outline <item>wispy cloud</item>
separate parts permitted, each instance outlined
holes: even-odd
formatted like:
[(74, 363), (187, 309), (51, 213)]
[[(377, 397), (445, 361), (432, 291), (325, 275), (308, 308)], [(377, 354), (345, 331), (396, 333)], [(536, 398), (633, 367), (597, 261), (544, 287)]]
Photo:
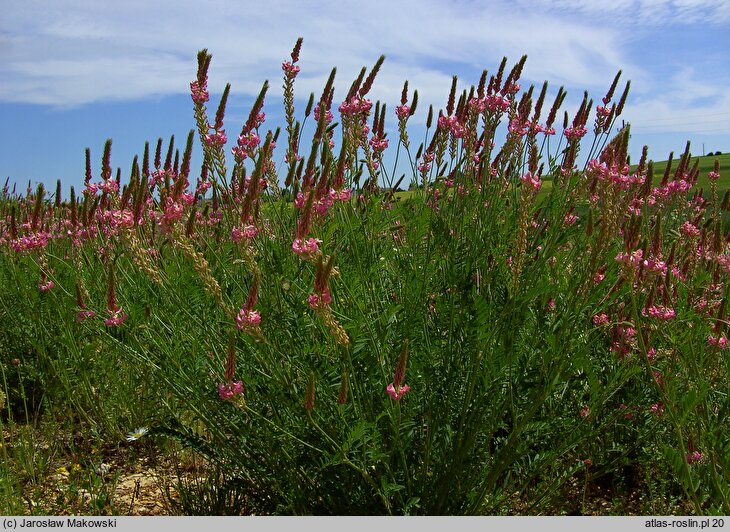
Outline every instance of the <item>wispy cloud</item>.
[[(217, 0), (206, 2), (129, 0), (125, 2), (90, 2), (83, 0), (48, 2), (36, 0), (5, 5), (0, 25), (0, 101), (71, 107), (102, 101), (144, 99), (152, 96), (185, 93), (195, 70), (195, 51), (206, 46), (214, 55), (209, 87), (215, 92), (230, 80), (235, 95), (255, 95), (264, 79), (272, 81), (272, 93), (277, 94), (281, 60), (286, 58), (296, 37), (305, 37), (298, 88), (300, 96), (319, 91), (332, 66), (338, 66), (338, 92), (344, 91), (363, 65), (371, 65), (381, 52), (388, 56), (373, 95), (394, 103), (406, 78), (419, 92), (423, 102), (443, 103), (452, 73), (459, 73), (465, 84), (475, 83), (482, 68), (495, 68), (504, 54), (514, 62), (524, 53), (530, 56), (523, 76), (529, 81), (565, 85), (577, 99), (584, 87), (599, 95), (619, 68), (633, 81), (643, 114), (654, 112), (665, 116), (678, 105), (690, 113), (697, 109), (729, 110), (721, 79), (714, 84), (696, 74), (675, 76), (672, 87), (658, 79), (657, 71), (632, 49), (631, 43), (665, 26), (687, 24), (697, 20), (720, 27), (730, 21), (730, 2), (723, 0), (513, 0), (483, 1), (407, 0), (394, 4), (385, 0), (372, 0), (366, 4), (333, 0), (295, 2), (274, 0), (266, 4)], [(691, 100), (681, 98), (687, 93), (705, 96)]]
[(524, 52), (531, 56), (526, 75), (571, 84), (603, 84), (612, 71), (631, 62), (620, 53), (619, 34), (596, 23), (563, 22), (560, 18), (533, 11), (507, 9), (505, 5), (462, 2), (408, 1), (395, 6), (381, 0), (369, 2), (367, 14), (353, 4), (328, 0), (317, 4), (270, 2), (265, 10), (246, 3), (125, 2), (123, 8), (117, 3), (89, 3), (76, 0), (43, 5), (43, 11), (17, 5), (7, 6), (1, 33), (8, 45), (0, 50), (1, 95), (2, 100), (69, 106), (107, 99), (133, 99), (160, 93), (185, 92), (193, 67), (194, 53), (205, 46), (215, 54), (211, 88), (229, 79), (239, 91), (254, 94), (263, 78), (279, 75), (278, 66), (297, 36), (304, 35), (306, 43), (302, 63), (320, 82), (334, 64), (347, 76), (353, 77), (362, 65), (369, 64), (381, 53), (387, 53), (393, 73), (418, 73), (426, 88), (443, 81), (454, 68), (479, 70), (483, 67), (495, 67), (505, 53), (515, 62)]

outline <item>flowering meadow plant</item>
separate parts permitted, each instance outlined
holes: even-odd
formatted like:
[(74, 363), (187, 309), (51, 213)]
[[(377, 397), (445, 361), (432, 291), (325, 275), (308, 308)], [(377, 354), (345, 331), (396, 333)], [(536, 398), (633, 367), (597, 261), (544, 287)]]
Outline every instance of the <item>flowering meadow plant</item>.
[[(509, 70), (506, 58), (491, 76), (486, 70), (475, 85), (461, 89), (455, 76), (443, 110), (429, 109), (425, 141), (415, 150), (411, 123), (419, 98), (406, 84), (395, 110), (368, 97), (384, 58), (355, 78), (341, 103), (334, 100), (334, 69), (320, 96), (312, 95), (303, 113), (294, 105), (302, 39), (282, 64), (285, 130), (267, 128), (265, 82), (237, 136), (225, 113), (231, 86), (225, 86), (213, 117), (207, 78), (212, 56), (202, 49), (190, 88), (195, 124), (181, 151), (171, 138), (165, 152), (162, 139), (133, 161), (128, 180), (111, 171), (111, 140), (105, 146), (99, 178), (93, 176), (89, 151), (83, 194), (48, 195), (42, 186), (20, 195), (6, 190), (1, 199), (0, 235), (2, 292), (2, 357), (19, 345), (38, 368), (38, 389), (110, 438), (138, 425), (152, 436), (172, 438), (203, 455), (224, 476), (226, 489), (238, 489), (256, 512), (343, 514), (464, 514), (548, 512), (567, 497), (576, 478), (589, 489), (605, 481), (617, 489), (651, 491), (658, 485), (693, 512), (730, 512), (727, 316), (730, 239), (720, 164), (703, 177), (689, 147), (658, 176), (646, 148), (637, 166), (628, 161), (629, 125), (617, 129), (630, 84), (615, 101), (619, 72), (599, 106), (586, 93), (575, 114), (556, 124), (566, 93), (561, 87), (550, 103), (547, 83), (537, 90), (520, 82), (525, 57)], [(408, 178), (396, 181), (384, 155), (391, 149), (402, 155)], [(203, 153), (203, 167), (195, 173), (190, 164), (196, 136)], [(9, 322), (17, 318), (32, 339), (21, 343)], [(703, 179), (711, 183), (706, 196), (697, 184)]]

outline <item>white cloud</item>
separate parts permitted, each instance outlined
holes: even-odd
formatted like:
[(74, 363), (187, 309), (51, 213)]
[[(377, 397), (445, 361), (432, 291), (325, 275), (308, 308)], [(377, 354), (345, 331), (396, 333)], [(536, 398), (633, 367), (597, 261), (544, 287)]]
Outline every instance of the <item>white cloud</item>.
[(554, 82), (591, 86), (605, 84), (606, 74), (630, 63), (620, 52), (618, 33), (600, 25), (569, 22), (539, 12), (513, 11), (496, 3), (487, 8), (477, 3), (452, 3), (433, 0), (401, 2), (397, 7), (382, 0), (367, 3), (367, 11), (359, 5), (330, 0), (314, 4), (270, 2), (264, 10), (260, 4), (216, 2), (159, 2), (90, 3), (77, 0), (51, 3), (33, 2), (6, 6), (1, 38), (9, 44), (0, 48), (1, 100), (70, 106), (101, 100), (137, 98), (156, 93), (185, 92), (195, 70), (195, 51), (206, 46), (214, 55), (210, 86), (215, 90), (229, 80), (239, 93), (255, 94), (264, 78), (280, 79), (279, 65), (299, 34), (306, 38), (302, 58), (303, 76), (315, 74), (318, 89), (332, 66), (340, 68), (340, 84), (348, 84), (363, 65), (371, 65), (380, 53), (390, 56), (387, 66), (400, 85), (408, 72), (416, 74), (425, 91), (449, 78), (453, 69), (480, 71), (482, 67), (496, 68), (503, 54), (515, 62), (524, 52), (531, 56), (525, 73), (537, 80), (548, 79)]
[(635, 131), (643, 133), (653, 132), (700, 133), (730, 133), (730, 95), (720, 87), (711, 86), (696, 79), (696, 73), (692, 67), (685, 67), (672, 76), (671, 82), (667, 84), (670, 88), (662, 94), (639, 97), (628, 106), (625, 119), (631, 122)]
[(100, 101), (141, 99), (155, 95), (184, 94), (195, 73), (195, 53), (205, 46), (214, 55), (209, 84), (211, 91), (219, 92), (227, 81), (233, 85), (232, 104), (258, 93), (264, 79), (271, 81), (271, 94), (281, 94), (281, 61), (286, 59), (297, 36), (304, 36), (297, 90), (300, 98), (319, 93), (332, 66), (338, 66), (336, 97), (341, 97), (363, 65), (370, 67), (381, 52), (388, 56), (372, 94), (394, 106), (405, 80), (420, 93), (422, 114), (430, 104), (444, 105), (452, 74), (460, 73), (460, 89), (475, 83), (483, 67), (494, 71), (505, 54), (512, 65), (525, 52), (529, 58), (522, 78), (539, 85), (547, 78), (554, 90), (561, 84), (569, 88), (571, 101), (580, 98), (584, 87), (598, 101), (619, 68), (634, 82), (637, 106), (626, 107), (635, 119), (666, 118), (676, 113), (721, 112), (729, 109), (720, 81), (712, 86), (689, 71), (680, 72), (666, 85), (654, 72), (654, 65), (643, 65), (640, 57), (632, 56), (627, 45), (640, 34), (659, 31), (664, 25), (694, 22), (722, 25), (730, 21), (730, 2), (723, 0), (513, 0), (485, 1), (407, 0), (394, 4), (385, 0), (373, 0), (365, 4), (335, 0), (299, 1), (272, 0), (266, 3), (213, 1), (205, 2), (128, 0), (124, 2), (57, 1), (32, 0), (4, 5), (0, 29), (0, 101), (71, 107)]

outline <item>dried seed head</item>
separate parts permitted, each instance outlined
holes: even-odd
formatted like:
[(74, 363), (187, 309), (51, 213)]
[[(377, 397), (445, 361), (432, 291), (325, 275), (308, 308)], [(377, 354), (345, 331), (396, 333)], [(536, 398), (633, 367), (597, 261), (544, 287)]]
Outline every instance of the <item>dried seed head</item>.
[(499, 91), (503, 75), (507, 62), (507, 57), (505, 56), (502, 60), (499, 67), (496, 77), (494, 79), (494, 83), (491, 88), (495, 91)]
[(155, 155), (154, 163), (155, 169), (159, 170), (161, 167), (161, 158), (162, 142), (163, 142), (162, 138), (158, 138)]
[(43, 204), (43, 200), (45, 193), (44, 187), (42, 183), (39, 183), (36, 190), (34, 208), (31, 223), (32, 230), (34, 231), (38, 229), (41, 218), (41, 211)]
[(104, 146), (102, 162), (102, 174), (101, 172), (102, 179), (107, 180), (111, 178), (111, 168), (110, 164), (111, 150), (112, 139), (107, 139)]
[(418, 91), (416, 90), (415, 89), (411, 105), (410, 107), (409, 116), (413, 116), (415, 113), (417, 108), (418, 102)]
[(314, 103), (314, 93), (310, 93), (310, 96), (307, 104), (305, 108), (305, 117), (309, 117), (310, 113), (311, 114)]
[(554, 122), (559, 108), (561, 106), (566, 94), (563, 87), (561, 86), (557, 94), (549, 113), (546, 123), (546, 128), (550, 128)]
[(374, 81), (385, 59), (385, 55), (381, 55), (376, 62), (368, 76), (359, 92), (360, 97), (364, 97), (371, 89)]
[(225, 109), (231, 86), (229, 82), (225, 87), (220, 100), (215, 117), (214, 129), (219, 130), (223, 127), (223, 123), (224, 119)]
[(322, 95), (320, 99), (320, 103), (324, 103), (326, 108), (328, 107), (327, 103), (331, 101), (333, 90), (333, 86), (336, 75), (336, 68), (333, 68), (331, 71), (323, 90)]
[(201, 88), (204, 86), (207, 80), (207, 75), (210, 64), (212, 57), (212, 55), (208, 53), (207, 49), (203, 49), (198, 52), (197, 57), (198, 66), (197, 77), (198, 84)]
[(446, 112), (447, 116), (451, 116), (453, 114), (455, 102), (455, 97), (457, 85), (457, 77), (455, 74), (452, 78), (452, 82), (450, 91), (447, 103)]
[(164, 170), (172, 170), (172, 163), (174, 152), (174, 136), (172, 134), (169, 142), (164, 165)]
[(194, 130), (191, 129), (188, 136), (185, 150), (183, 156), (183, 160), (182, 165), (180, 171), (180, 175), (185, 178), (189, 175), (190, 169), (190, 163), (192, 154), (194, 137)]
[(269, 86), (268, 80), (265, 81), (253, 105), (248, 118), (242, 129), (241, 135), (244, 135), (256, 128), (258, 124), (258, 118), (262, 108), (263, 108), (265, 96)]
[(545, 81), (542, 88), (539, 96), (534, 108), (534, 112), (532, 120), (533, 122), (537, 122), (539, 120), (541, 113), (549, 82)]
[(303, 42), (303, 38), (299, 37), (296, 42), (292, 51), (291, 56), (292, 63), (296, 63), (299, 59), (299, 56), (301, 48)]
[(615, 115), (617, 118), (621, 114), (629, 93), (631, 83), (630, 79), (626, 85), (618, 104)]
[(149, 162), (150, 164), (150, 152), (149, 141), (146, 140), (143, 154), (142, 171), (142, 175), (149, 177), (150, 173)]
[(402, 385), (405, 379), (405, 371), (406, 369), (409, 351), (409, 340), (405, 339), (402, 346), (399, 357), (394, 374), (394, 378), (393, 383), (395, 387)]
[(91, 181), (92, 177), (91, 164), (91, 155), (90, 148), (86, 148), (85, 151), (85, 156), (86, 162), (85, 169), (86, 167), (85, 179), (85, 183), (87, 184)]
[(480, 77), (477, 88), (477, 97), (481, 99), (484, 95), (484, 94), (488, 72), (485, 68)]
[(359, 89), (364, 77), (367, 70), (366, 67), (362, 67), (360, 72), (357, 78), (353, 82), (347, 94), (346, 100), (350, 100), (351, 98), (355, 96)]
[(619, 70), (616, 75), (606, 95), (603, 99), (604, 106), (608, 103), (612, 98), (618, 82), (623, 71)]
[(54, 197), (54, 205), (56, 209), (60, 208), (61, 204), (61, 183), (60, 179), (57, 179), (56, 189)]

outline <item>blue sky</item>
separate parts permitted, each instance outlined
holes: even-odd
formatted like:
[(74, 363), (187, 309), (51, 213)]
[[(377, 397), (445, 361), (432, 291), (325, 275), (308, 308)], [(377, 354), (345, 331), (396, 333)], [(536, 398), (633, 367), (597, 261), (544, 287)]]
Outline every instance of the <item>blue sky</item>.
[[(141, 153), (145, 141), (175, 135), (180, 146), (194, 124), (188, 86), (196, 74), (195, 52), (206, 47), (213, 55), (209, 84), (214, 104), (226, 81), (233, 85), (225, 124), (230, 138), (234, 138), (265, 78), (273, 85), (266, 100), (267, 125), (278, 126), (281, 115), (281, 62), (287, 58), (297, 37), (304, 37), (296, 89), (300, 111), (310, 92), (319, 94), (332, 66), (338, 67), (335, 101), (339, 101), (362, 66), (370, 67), (382, 52), (387, 57), (371, 96), (387, 102), (391, 114), (406, 78), (421, 100), (413, 124), (423, 124), (429, 102), (437, 109), (444, 106), (453, 73), (459, 76), (461, 89), (476, 83), (483, 67), (494, 72), (505, 55), (511, 63), (528, 54), (522, 84), (549, 82), (551, 96), (563, 84), (569, 92), (564, 109), (574, 110), (585, 89), (599, 101), (619, 68), (632, 83), (632, 91), (623, 118), (632, 123), (631, 153), (636, 158), (646, 143), (653, 159), (663, 160), (670, 151), (681, 151), (690, 139), (694, 155), (707, 151), (730, 151), (730, 3), (726, 0), (428, 0), (351, 2), (334, 0), (253, 2), (128, 0), (124, 2), (67, 0), (13, 2), (1, 0), (0, 27), (0, 177), (24, 185), (29, 180), (52, 186), (59, 177), (66, 187), (83, 182), (85, 148), (90, 146), (97, 179), (104, 139), (113, 138), (112, 164), (128, 175), (133, 155)], [(388, 128), (395, 139), (393, 115)]]

